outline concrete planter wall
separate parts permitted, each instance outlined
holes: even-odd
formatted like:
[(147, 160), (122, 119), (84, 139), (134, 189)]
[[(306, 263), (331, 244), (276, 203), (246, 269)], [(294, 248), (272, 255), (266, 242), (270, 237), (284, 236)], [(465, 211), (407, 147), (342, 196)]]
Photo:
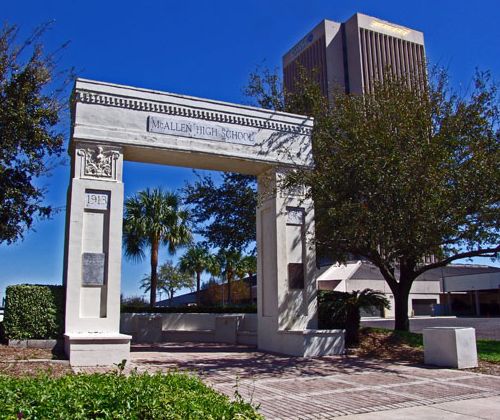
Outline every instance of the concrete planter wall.
[(30, 339), (26, 340), (8, 340), (8, 347), (21, 348), (47, 349), (52, 351), (59, 352), (64, 350), (64, 339)]
[(164, 313), (160, 314), (138, 313), (123, 313), (120, 319), (120, 333), (132, 335), (132, 342), (137, 343), (170, 342), (181, 342), (185, 341), (200, 342), (214, 342), (253, 345), (257, 345), (257, 314), (226, 314), (204, 313)]

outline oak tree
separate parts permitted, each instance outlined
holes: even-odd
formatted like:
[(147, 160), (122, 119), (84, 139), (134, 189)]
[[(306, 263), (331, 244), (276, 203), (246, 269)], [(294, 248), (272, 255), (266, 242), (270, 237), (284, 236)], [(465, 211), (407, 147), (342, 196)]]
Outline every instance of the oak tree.
[(18, 27), (6, 24), (0, 30), (0, 243), (5, 242), (9, 244), (23, 238), (24, 233), (32, 227), (34, 221), (37, 217), (46, 218), (52, 214), (54, 208), (44, 203), (45, 191), (36, 180), (50, 171), (54, 159), (61, 155), (64, 137), (58, 126), (66, 103), (60, 98), (71, 78), (71, 72), (61, 72), (57, 67), (57, 57), (59, 50), (53, 53), (46, 53), (42, 44), (42, 37), (49, 25), (42, 25), (33, 32), (29, 38), (22, 42), (18, 42)]
[(204, 236), (211, 247), (236, 250), (243, 250), (254, 243), (256, 234), (256, 206), (257, 202), (255, 177), (246, 175), (224, 172), (221, 183), (217, 183), (213, 176), (207, 175), (199, 175), (195, 182), (187, 185), (184, 190), (184, 201), (190, 208), (192, 219), (196, 227), (195, 232)]
[(394, 295), (395, 329), (408, 330), (408, 297), (415, 279), (428, 270), (444, 266), (456, 260), (472, 257), (498, 258), (500, 250), (500, 153), (499, 102), (496, 88), (488, 73), (477, 73), (468, 95), (459, 95), (450, 90), (445, 72), (440, 72), (421, 85), (416, 86), (403, 77), (386, 76), (383, 83), (376, 83), (373, 91), (362, 96), (337, 93), (331, 107), (321, 95), (318, 87), (309, 83), (289, 102), (297, 105), (297, 112), (305, 112), (315, 117), (313, 136), (314, 167), (310, 170), (299, 169), (290, 175), (284, 184), (305, 184), (315, 203), (316, 219), (316, 245), (336, 261), (343, 261), (352, 256), (370, 261), (378, 267)]

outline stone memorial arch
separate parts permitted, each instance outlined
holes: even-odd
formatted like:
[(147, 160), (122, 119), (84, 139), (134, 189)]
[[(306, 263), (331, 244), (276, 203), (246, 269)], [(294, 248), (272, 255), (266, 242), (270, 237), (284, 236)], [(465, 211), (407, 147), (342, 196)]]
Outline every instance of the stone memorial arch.
[(279, 188), (280, 177), (287, 168), (298, 165), (306, 167), (312, 165), (311, 146), (312, 120), (302, 116), (198, 98), (87, 80), (77, 79), (73, 93), (72, 128), (69, 152), (71, 156), (71, 178), (68, 193), (64, 271), (66, 293), (65, 346), (72, 365), (111, 365), (129, 357), (131, 336), (120, 334), (120, 295), (124, 188), (122, 180), (124, 160), (251, 174), (257, 176), (260, 199), (257, 214), (258, 286), (258, 345), (260, 349), (293, 355), (306, 356), (337, 353), (343, 349), (343, 338), (339, 331), (317, 331), (317, 318), (314, 247), (310, 243), (310, 235), (314, 230), (314, 211), (312, 202), (302, 196), (300, 191), (284, 191)]

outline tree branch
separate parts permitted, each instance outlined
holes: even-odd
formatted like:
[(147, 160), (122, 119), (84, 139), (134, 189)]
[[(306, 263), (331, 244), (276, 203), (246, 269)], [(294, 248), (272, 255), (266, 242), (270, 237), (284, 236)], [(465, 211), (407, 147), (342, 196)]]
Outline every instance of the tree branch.
[(500, 246), (499, 244), (496, 248), (481, 249), (460, 253), (442, 260), (438, 262), (427, 265), (415, 271), (417, 277), (423, 273), (428, 270), (445, 266), (454, 261), (458, 259), (467, 258), (478, 256), (490, 256), (495, 257), (500, 251)]

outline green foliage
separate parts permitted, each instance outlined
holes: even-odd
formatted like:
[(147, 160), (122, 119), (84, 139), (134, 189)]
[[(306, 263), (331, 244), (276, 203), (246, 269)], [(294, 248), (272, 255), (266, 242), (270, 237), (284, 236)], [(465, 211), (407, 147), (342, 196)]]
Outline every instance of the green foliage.
[(0, 243), (5, 242), (9, 244), (23, 238), (24, 232), (32, 227), (33, 220), (37, 217), (45, 218), (50, 216), (53, 211), (52, 207), (42, 204), (46, 191), (35, 182), (36, 178), (49, 173), (51, 160), (61, 155), (63, 143), (63, 135), (56, 128), (63, 110), (63, 103), (59, 98), (62, 89), (53, 89), (54, 77), (62, 75), (56, 67), (57, 57), (44, 52), (41, 39), (48, 25), (41, 26), (25, 41), (18, 44), (16, 38), (18, 27), (5, 24), (0, 30)]
[(257, 258), (253, 255), (246, 255), (241, 258), (240, 262), (236, 268), (236, 274), (241, 280), (247, 276), (251, 277), (256, 273), (257, 269)]
[(150, 248), (151, 253), (150, 296), (150, 305), (154, 306), (156, 302), (156, 294), (158, 287), (158, 275), (157, 271), (158, 261), (158, 256), (160, 245), (165, 245), (172, 256), (178, 247), (190, 244), (192, 237), (188, 224), (189, 213), (180, 208), (180, 199), (177, 194), (170, 192), (165, 192), (158, 188), (151, 190), (147, 189), (125, 200), (125, 212), (123, 226), (123, 239), (126, 257), (140, 261), (145, 258), (146, 248)]
[(196, 277), (197, 304), (201, 303), (200, 302), (201, 274), (206, 271), (214, 275), (218, 273), (219, 269), (215, 257), (211, 254), (206, 246), (202, 244), (197, 244), (188, 248), (185, 254), (180, 258), (179, 265), (180, 270)]
[(317, 242), (337, 259), (344, 259), (348, 253), (360, 254), (390, 272), (397, 265), (415, 275), (428, 269), (423, 262), (430, 255), (443, 256), (441, 266), (463, 256), (463, 250), (475, 252), (472, 256), (495, 253), (500, 237), (500, 219), (498, 209), (500, 201), (500, 140), (498, 128), (498, 100), (495, 87), (484, 74), (477, 76), (475, 89), (468, 99), (448, 93), (442, 74), (424, 90), (412, 89), (404, 79), (388, 79), (382, 84), (376, 84), (374, 92), (363, 96), (337, 95), (333, 109), (324, 109), (319, 118), (314, 138), (314, 152), (317, 169), (306, 174), (301, 180), (311, 187), (318, 216)]
[[(172, 299), (176, 291), (185, 288), (193, 289), (194, 283), (193, 278), (187, 273), (181, 270), (170, 261), (168, 261), (160, 266), (157, 285), (157, 290), (162, 290), (168, 293), (170, 299)], [(140, 287), (147, 292), (151, 289), (151, 276), (147, 276), (142, 279)]]
[(121, 304), (122, 306), (141, 307), (145, 307), (149, 306), (149, 303), (141, 296), (125, 297), (121, 296)]
[(232, 283), (236, 276), (244, 276), (248, 271), (253, 269), (253, 260), (250, 260), (242, 255), (240, 251), (233, 249), (225, 250), (227, 249), (220, 249), (216, 257), (223, 277), (227, 282), (228, 288), (228, 304), (231, 305), (232, 301), (232, 291), (231, 289)]
[(285, 95), (279, 69), (272, 71), (267, 68), (258, 68), (250, 74), (248, 84), (244, 90), (244, 94), (254, 102), (254, 105), (266, 109), (278, 111), (285, 111)]
[(16, 378), (0, 376), (0, 418), (53, 419), (87, 419), (91, 418), (114, 419), (261, 419), (250, 404), (243, 402), (240, 397), (232, 401), (227, 397), (206, 386), (197, 377), (176, 373), (148, 375), (149, 374), (133, 374), (129, 375), (109, 374), (69, 375), (57, 378), (42, 377), (30, 378)]
[(340, 302), (335, 297), (335, 293), (343, 293), (341, 292), (335, 292), (319, 290), (317, 295), (318, 305), (318, 329), (345, 329), (345, 316), (337, 318), (334, 318), (333, 314), (338, 313), (337, 306)]
[(207, 247), (202, 244), (196, 244), (188, 248), (185, 254), (181, 257), (179, 262), (179, 266), (181, 270), (188, 273), (192, 275), (206, 271), (210, 271), (210, 269), (213, 264), (212, 257)]
[(321, 291), (318, 293), (319, 321), (320, 328), (324, 329), (335, 328), (345, 328), (346, 332), (345, 338), (347, 346), (353, 346), (359, 344), (359, 333), (361, 316), (360, 309), (364, 308), (379, 307), (390, 308), (389, 301), (382, 292), (377, 291), (370, 289), (365, 289), (361, 291), (346, 292), (328, 291)]
[(184, 190), (186, 204), (190, 205), (193, 218), (196, 225), (196, 232), (204, 236), (210, 245), (216, 248), (242, 250), (255, 241), (256, 229), (256, 208), (257, 202), (255, 177), (240, 174), (224, 173), (222, 183), (218, 185), (211, 176), (202, 176), (198, 175), (198, 179), (192, 184), (188, 184)]
[(64, 329), (64, 287), (51, 285), (13, 285), (6, 288), (6, 302), (4, 319), (5, 337), (8, 339), (52, 339), (61, 337)]
[(145, 308), (140, 306), (122, 305), (121, 310), (122, 313), (257, 313), (257, 309), (256, 305), (236, 306), (191, 306), (169, 307), (157, 307), (153, 308), (149, 307)]
[(2, 321), (0, 321), (0, 343), (4, 343), (6, 339), (5, 335), (4, 322)]

